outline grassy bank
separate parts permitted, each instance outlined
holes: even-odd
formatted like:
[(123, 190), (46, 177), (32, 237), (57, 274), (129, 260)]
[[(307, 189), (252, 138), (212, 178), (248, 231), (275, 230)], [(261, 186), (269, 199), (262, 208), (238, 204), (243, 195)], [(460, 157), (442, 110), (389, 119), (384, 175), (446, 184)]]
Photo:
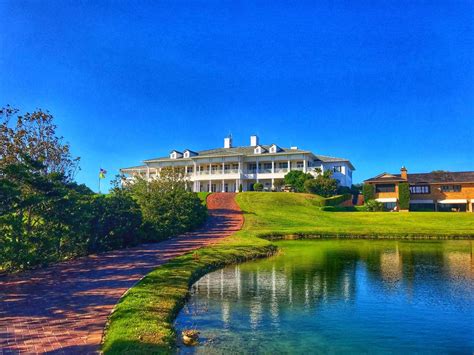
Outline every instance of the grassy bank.
[(322, 211), (316, 206), (318, 197), (305, 194), (275, 193), (263, 193), (249, 192), (237, 195), (237, 201), (244, 213), (246, 222), (242, 231), (237, 234), (247, 236), (262, 237), (287, 235), (300, 236), (316, 236), (329, 237), (333, 236), (356, 237), (376, 237), (413, 238), (420, 237), (441, 238), (474, 237), (474, 213), (413, 212), (409, 213), (373, 212), (328, 212)]
[(270, 244), (270, 242), (252, 237), (231, 237), (224, 243), (220, 243), (214, 246), (203, 248), (175, 259), (151, 272), (122, 298), (110, 318), (102, 350), (106, 353), (135, 354), (156, 353), (174, 353), (174, 346), (176, 338), (172, 323), (177, 314), (184, 304), (190, 286), (202, 276), (211, 271), (222, 267), (226, 265), (268, 256), (276, 252), (276, 247)]

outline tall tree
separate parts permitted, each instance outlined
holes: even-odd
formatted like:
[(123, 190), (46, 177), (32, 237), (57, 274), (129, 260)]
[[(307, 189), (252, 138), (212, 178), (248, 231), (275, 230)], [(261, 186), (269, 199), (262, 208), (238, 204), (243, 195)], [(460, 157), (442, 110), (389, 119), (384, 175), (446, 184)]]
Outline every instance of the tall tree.
[(57, 135), (53, 116), (47, 111), (37, 110), (31, 113), (20, 115), (18, 110), (8, 105), (0, 109), (0, 164), (8, 164), (23, 163), (26, 155), (32, 160), (40, 162), (43, 166), (41, 173), (45, 175), (52, 173), (59, 173), (64, 176), (67, 180), (72, 180), (78, 168), (79, 158), (71, 155), (69, 143), (63, 143), (63, 137)]

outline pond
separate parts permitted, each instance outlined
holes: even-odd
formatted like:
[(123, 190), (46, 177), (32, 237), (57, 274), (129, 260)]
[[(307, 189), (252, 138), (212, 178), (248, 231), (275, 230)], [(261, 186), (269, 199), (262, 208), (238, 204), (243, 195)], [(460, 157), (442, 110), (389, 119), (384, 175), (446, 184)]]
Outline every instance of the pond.
[(397, 352), (421, 352), (428, 353), (451, 352), (472, 354), (474, 350), (474, 241), (418, 241), (334, 240), (277, 242), (282, 252), (274, 257), (228, 267), (206, 275), (193, 285), (191, 298), (178, 316), (175, 326), (179, 334), (184, 329), (196, 329), (200, 331), (200, 345), (194, 348), (180, 345), (179, 353), (256, 353)]

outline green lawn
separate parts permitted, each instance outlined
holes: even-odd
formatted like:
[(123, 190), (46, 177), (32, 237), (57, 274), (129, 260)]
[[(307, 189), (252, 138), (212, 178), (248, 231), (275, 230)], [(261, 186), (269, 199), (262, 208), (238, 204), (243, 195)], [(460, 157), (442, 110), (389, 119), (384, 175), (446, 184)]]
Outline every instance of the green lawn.
[(203, 203), (203, 204), (207, 204), (206, 203), (207, 196), (211, 193), (207, 192), (198, 192), (197, 194), (199, 198)]
[(263, 236), (273, 234), (301, 234), (334, 235), (360, 235), (383, 236), (388, 235), (401, 236), (405, 235), (409, 236), (420, 235), (443, 236), (467, 235), (474, 236), (474, 213), (412, 212), (408, 213), (400, 212), (396, 213), (386, 212), (325, 212), (316, 207), (314, 201), (319, 198), (313, 195), (289, 193), (268, 193), (246, 192), (237, 195), (237, 201), (244, 213), (246, 222), (243, 229), (239, 234), (246, 235)]

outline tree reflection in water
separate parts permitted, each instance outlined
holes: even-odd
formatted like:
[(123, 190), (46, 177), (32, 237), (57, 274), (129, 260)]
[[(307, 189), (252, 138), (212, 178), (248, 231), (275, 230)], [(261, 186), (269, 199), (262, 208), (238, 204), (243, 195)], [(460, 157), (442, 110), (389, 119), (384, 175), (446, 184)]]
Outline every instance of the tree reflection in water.
[[(406, 242), (402, 241), (337, 241), (312, 241), (280, 242), (283, 253), (275, 257), (226, 268), (206, 275), (192, 286), (192, 296), (177, 320), (177, 329), (197, 327), (203, 335), (216, 340), (210, 344), (194, 349), (182, 349), (182, 352), (260, 351), (273, 350), (301, 351), (315, 349), (323, 351), (336, 350), (391, 350), (399, 348), (409, 350), (453, 350), (472, 350), (474, 340), (465, 337), (473, 333), (474, 275), (473, 246), (471, 241)], [(435, 338), (439, 331), (444, 337), (445, 343)]]

